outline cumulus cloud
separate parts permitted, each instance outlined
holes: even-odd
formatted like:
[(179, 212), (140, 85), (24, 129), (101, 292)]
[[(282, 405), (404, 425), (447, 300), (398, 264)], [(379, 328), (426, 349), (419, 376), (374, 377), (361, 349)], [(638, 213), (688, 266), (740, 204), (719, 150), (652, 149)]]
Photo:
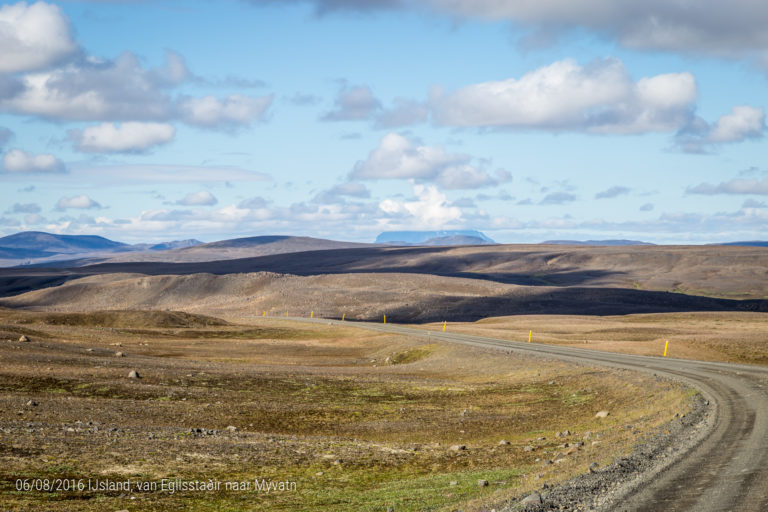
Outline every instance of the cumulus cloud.
[(3, 156), (3, 168), (6, 172), (21, 173), (53, 173), (67, 171), (63, 162), (51, 154), (37, 154), (29, 153), (19, 149), (12, 149)]
[(144, 68), (134, 53), (124, 52), (113, 60), (83, 59), (56, 69), (24, 75), (19, 90), (10, 95), (0, 96), (0, 110), (16, 114), (36, 116), (46, 119), (60, 121), (162, 121), (181, 120), (189, 124), (210, 128), (229, 128), (248, 125), (263, 115), (272, 101), (272, 96), (256, 97), (233, 94), (221, 99), (214, 96), (196, 97), (173, 97), (170, 90), (193, 78), (180, 55), (167, 51), (164, 64), (156, 68)]
[(654, 209), (654, 205), (651, 203), (646, 203), (642, 205), (641, 205), (639, 209), (641, 211), (651, 211)]
[(381, 111), (376, 117), (374, 127), (380, 129), (388, 129), (421, 123), (427, 121), (429, 113), (429, 109), (424, 103), (404, 98), (395, 98), (393, 107)]
[(349, 87), (345, 85), (339, 91), (334, 103), (334, 109), (323, 115), (321, 119), (325, 121), (347, 121), (366, 120), (371, 118), (381, 107), (380, 101), (374, 97), (372, 90), (366, 85)]
[(414, 185), (413, 190), (416, 199), (412, 201), (398, 201), (391, 199), (385, 199), (379, 203), (380, 210), (388, 215), (398, 217), (404, 217), (415, 226), (421, 227), (438, 228), (462, 219), (461, 209), (455, 206), (450, 206), (445, 195), (440, 192), (436, 186)]
[(28, 5), (25, 1), (0, 7), (0, 56), (0, 72), (8, 73), (32, 71), (47, 67), (61, 62), (77, 53), (78, 47), (73, 38), (69, 20), (56, 5), (39, 2)]
[(101, 209), (102, 207), (100, 204), (84, 194), (60, 198), (56, 205), (56, 210), (75, 209)]
[(182, 120), (189, 124), (208, 128), (246, 126), (261, 118), (273, 100), (273, 96), (257, 97), (250, 97), (238, 94), (234, 94), (222, 99), (211, 96), (207, 96), (199, 98), (188, 98), (181, 101), (179, 105)]
[(697, 92), (696, 81), (691, 73), (677, 73), (658, 75), (633, 81), (622, 62), (616, 59), (597, 60), (583, 67), (570, 58), (527, 73), (521, 77), (466, 86), (453, 93), (446, 94), (439, 90), (433, 91), (431, 101), (435, 119), (441, 124), (455, 126), (536, 129), (628, 134), (677, 130), (691, 119)]
[(706, 152), (708, 148), (716, 144), (735, 143), (750, 139), (762, 137), (765, 130), (765, 111), (763, 107), (758, 108), (745, 105), (732, 107), (731, 113), (723, 115), (714, 123), (710, 125), (702, 119), (697, 117), (679, 132), (676, 138), (677, 145), (686, 152), (695, 153), (701, 153)]
[(755, 179), (735, 179), (715, 185), (708, 183), (702, 183), (687, 189), (687, 193), (692, 194), (714, 195), (719, 194), (742, 195), (768, 195), (768, 177), (761, 180)]
[(358, 179), (415, 179), (435, 182), (444, 188), (455, 189), (467, 189), (499, 184), (512, 178), (505, 170), (498, 170), (493, 175), (470, 164), (472, 157), (460, 154), (447, 154), (443, 148), (420, 145), (397, 133), (389, 133), (382, 138), (378, 147), (371, 152), (366, 160), (357, 162), (349, 176)]
[(73, 130), (69, 132), (69, 136), (78, 150), (93, 153), (136, 153), (146, 151), (155, 146), (170, 142), (175, 134), (175, 129), (172, 125), (159, 123), (125, 122), (120, 125), (112, 123), (103, 123), (99, 125), (86, 127), (82, 130)]
[[(167, 119), (173, 115), (173, 104), (165, 90), (168, 85), (167, 73), (143, 67), (136, 56), (129, 52), (124, 52), (113, 60), (106, 61), (94, 59), (83, 61), (50, 71), (24, 75), (24, 91), (9, 100), (0, 103), (3, 109), (18, 114), (32, 115), (54, 120), (156, 120)], [(167, 55), (166, 59), (173, 58)]]
[(201, 191), (194, 193), (190, 193), (180, 200), (175, 203), (177, 204), (187, 206), (209, 206), (217, 204), (218, 201), (215, 196), (208, 191)]
[(594, 199), (601, 199), (614, 198), (623, 195), (627, 194), (632, 190), (627, 187), (621, 186), (613, 186), (596, 194)]

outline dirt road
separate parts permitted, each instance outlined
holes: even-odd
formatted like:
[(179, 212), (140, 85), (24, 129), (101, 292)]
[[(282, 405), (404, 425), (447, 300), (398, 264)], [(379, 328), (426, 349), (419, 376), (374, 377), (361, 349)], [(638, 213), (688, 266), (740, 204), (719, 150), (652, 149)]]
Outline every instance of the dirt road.
[(679, 379), (700, 390), (714, 408), (713, 426), (672, 464), (638, 476), (629, 488), (615, 492), (613, 501), (602, 505), (605, 510), (628, 511), (688, 511), (705, 512), (722, 511), (761, 512), (768, 509), (768, 368), (763, 367), (610, 353), (540, 344), (509, 341), (492, 338), (410, 328), (397, 325), (354, 322), (354, 326), (380, 331), (428, 337), (435, 340), (537, 354), (562, 360), (648, 372)]

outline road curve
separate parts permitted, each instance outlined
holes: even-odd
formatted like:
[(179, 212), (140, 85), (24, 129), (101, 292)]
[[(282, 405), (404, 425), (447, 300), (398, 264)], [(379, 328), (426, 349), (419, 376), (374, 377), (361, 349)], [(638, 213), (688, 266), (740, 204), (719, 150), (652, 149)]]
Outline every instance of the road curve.
[[(540, 355), (568, 361), (650, 372), (680, 380), (700, 390), (714, 407), (714, 426), (681, 457), (640, 486), (628, 491), (621, 501), (612, 505), (609, 510), (626, 511), (768, 512), (768, 367), (622, 354), (559, 346), (511, 341), (487, 337), (411, 328), (393, 324), (346, 322), (347, 325), (378, 331), (430, 338), (434, 340)], [(314, 319), (315, 322), (342, 324), (337, 320)], [(312, 321), (303, 317), (292, 320)]]

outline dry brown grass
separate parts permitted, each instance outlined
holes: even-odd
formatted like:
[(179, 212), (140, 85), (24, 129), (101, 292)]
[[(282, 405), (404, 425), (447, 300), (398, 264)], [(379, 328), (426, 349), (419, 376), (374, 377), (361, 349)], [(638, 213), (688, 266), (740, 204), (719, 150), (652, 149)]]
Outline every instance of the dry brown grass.
[[(531, 315), (493, 318), (471, 323), (452, 323), (448, 326), (451, 331), (477, 334), (526, 342), (532, 329), (534, 342), (573, 346), (584, 348), (635, 354), (659, 356), (663, 354), (665, 343), (669, 341), (668, 357), (718, 361), (761, 364), (768, 364), (768, 313), (718, 313), (689, 313), (646, 314), (602, 317), (551, 315)], [(433, 330), (442, 329), (442, 324), (433, 324), (426, 327)]]
[[(428, 343), (418, 339), (366, 332), (350, 327), (293, 323), (277, 319), (231, 320), (235, 323), (214, 327), (181, 327), (103, 328), (70, 321), (65, 326), (43, 314), (0, 310), (0, 320), (7, 330), (29, 333), (32, 343), (0, 342), (0, 464), (0, 494), (6, 509), (93, 510), (130, 508), (174, 510), (192, 506), (197, 510), (368, 510), (477, 509), (520, 492), (584, 471), (591, 461), (606, 463), (619, 453), (627, 453), (646, 432), (687, 408), (687, 393), (669, 382), (630, 373), (567, 365), (455, 345)], [(69, 493), (15, 492), (12, 485), (18, 477), (123, 478), (146, 480), (174, 477), (248, 481), (258, 477), (295, 480), (299, 485), (296, 493), (225, 492), (189, 494), (137, 493), (132, 501), (116, 492)], [(594, 433), (586, 445), (567, 455), (561, 443), (579, 441), (587, 430)], [(190, 434), (189, 428), (221, 430), (217, 435)], [(141, 371), (141, 381), (125, 378), (131, 367)], [(596, 410), (611, 410), (607, 420), (594, 419)], [(492, 482), (486, 489), (476, 486), (478, 477)], [(554, 433), (568, 429), (573, 434), (561, 440)], [(453, 444), (466, 444), (467, 450), (451, 451)], [(238, 427), (236, 434), (224, 430), (229, 424)], [(499, 439), (510, 440), (510, 446), (498, 446)], [(528, 443), (536, 448), (533, 452), (522, 451)], [(116, 349), (128, 356), (115, 358)]]

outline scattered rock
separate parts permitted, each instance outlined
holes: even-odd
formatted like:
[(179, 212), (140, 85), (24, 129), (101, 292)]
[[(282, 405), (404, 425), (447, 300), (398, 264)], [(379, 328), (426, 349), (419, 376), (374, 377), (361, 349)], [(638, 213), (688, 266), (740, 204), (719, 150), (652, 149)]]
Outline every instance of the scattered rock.
[(597, 418), (605, 418), (609, 416), (609, 411), (607, 411), (603, 410), (596, 413), (595, 416)]
[(87, 348), (86, 351), (88, 352), (92, 352), (95, 350), (91, 348)]
[(142, 378), (136, 370), (131, 370), (128, 375), (128, 378), (138, 379)]
[(451, 451), (457, 452), (466, 450), (466, 445), (452, 445), (450, 448)]
[(500, 446), (504, 446), (512, 444), (507, 440), (502, 440), (497, 444)]
[(591, 473), (595, 473), (599, 468), (599, 466), (597, 462), (592, 462), (589, 466), (589, 472)]
[(20, 342), (28, 342), (31, 340), (25, 335), (21, 335), (18, 340)]
[(231, 432), (237, 432), (238, 430), (238, 428), (236, 426), (230, 425), (226, 427), (226, 431), (227, 430)]
[(571, 435), (571, 431), (567, 430), (562, 432), (557, 432), (556, 437), (561, 438), (566, 437)]
[(477, 482), (478, 486), (483, 487), (487, 487), (489, 484), (488, 480), (480, 479)]
[(528, 445), (523, 448), (524, 453), (525, 452), (532, 452), (536, 449), (533, 446), (529, 445)]
[(37, 402), (33, 400), (29, 400), (26, 404), (29, 407), (35, 407), (39, 405), (38, 402)]
[(540, 494), (535, 492), (526, 497), (520, 501), (520, 505), (524, 505), (525, 506), (537, 504), (542, 504), (543, 500)]
[(119, 351), (115, 353), (115, 356), (118, 357), (125, 357), (125, 354), (123, 352), (119, 352)]
[(324, 474), (324, 472), (323, 471), (319, 471), (315, 473), (315, 476), (323, 476)]
[(454, 480), (455, 481), (450, 481), (449, 484), (451, 486), (457, 486), (458, 484), (458, 482)]

